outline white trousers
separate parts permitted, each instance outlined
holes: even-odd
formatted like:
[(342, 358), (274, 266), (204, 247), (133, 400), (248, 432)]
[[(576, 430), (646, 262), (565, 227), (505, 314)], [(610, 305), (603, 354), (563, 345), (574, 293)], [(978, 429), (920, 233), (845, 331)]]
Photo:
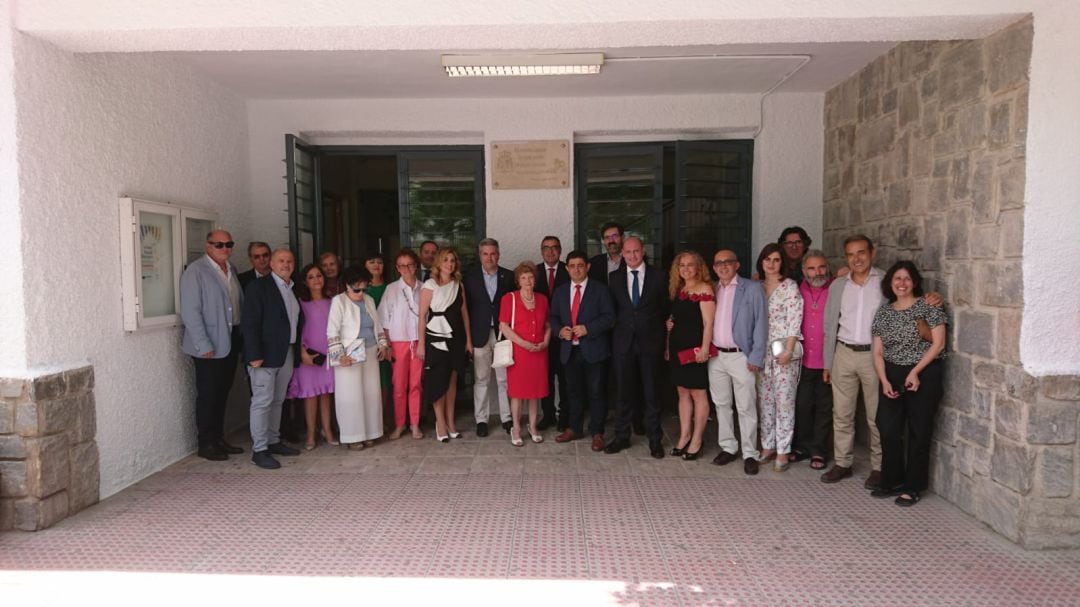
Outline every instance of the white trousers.
[(716, 406), (719, 445), (726, 453), (735, 454), (739, 449), (739, 444), (736, 440), (734, 430), (732, 404), (738, 410), (742, 452), (742, 458), (758, 459), (759, 453), (756, 447), (758, 428), (755, 376), (747, 367), (747, 359), (744, 353), (726, 353), (722, 352), (708, 362), (709, 385), (711, 396)]
[(492, 328), (487, 343), (482, 347), (474, 347), (473, 355), (475, 383), (473, 387), (475, 420), (478, 423), (488, 423), (493, 403), (497, 398), (501, 422), (511, 422), (511, 412), (507, 392), (507, 377), (505, 368), (492, 369), (491, 365), (493, 361), (493, 349), (496, 339), (496, 333)]

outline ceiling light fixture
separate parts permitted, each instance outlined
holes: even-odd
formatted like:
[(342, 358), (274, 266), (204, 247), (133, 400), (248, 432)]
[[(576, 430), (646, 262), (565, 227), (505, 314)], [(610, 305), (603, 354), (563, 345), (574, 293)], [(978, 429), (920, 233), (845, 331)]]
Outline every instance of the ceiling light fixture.
[(560, 54), (488, 55), (441, 55), (442, 65), (449, 77), (535, 76), (598, 74), (604, 62), (604, 53), (565, 53)]

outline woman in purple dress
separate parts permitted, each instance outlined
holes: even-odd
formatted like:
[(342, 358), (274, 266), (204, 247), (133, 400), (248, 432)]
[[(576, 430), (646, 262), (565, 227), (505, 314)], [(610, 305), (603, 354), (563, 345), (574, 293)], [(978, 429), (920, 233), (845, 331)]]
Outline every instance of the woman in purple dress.
[(331, 445), (339, 444), (333, 435), (331, 405), (331, 398), (334, 391), (334, 374), (326, 359), (328, 348), (326, 331), (331, 299), (327, 294), (325, 275), (318, 265), (310, 264), (301, 270), (302, 282), (295, 285), (295, 292), (300, 302), (305, 320), (301, 337), (301, 363), (294, 371), (287, 394), (289, 398), (303, 399), (307, 432), (304, 449), (311, 450), (316, 446), (316, 418), (318, 413), (321, 420), (323, 438)]

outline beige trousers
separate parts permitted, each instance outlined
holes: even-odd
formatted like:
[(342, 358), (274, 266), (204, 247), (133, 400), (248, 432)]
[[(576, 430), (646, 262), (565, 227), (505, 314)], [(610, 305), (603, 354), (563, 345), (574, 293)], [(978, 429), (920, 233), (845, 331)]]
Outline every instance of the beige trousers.
[(835, 465), (845, 467), (852, 467), (854, 449), (856, 411), (860, 385), (862, 389), (870, 435), (871, 470), (881, 471), (882, 454), (878, 429), (875, 420), (877, 413), (879, 394), (879, 380), (874, 369), (872, 351), (856, 352), (841, 343), (837, 343), (831, 373), (831, 379), (834, 403), (833, 414)]

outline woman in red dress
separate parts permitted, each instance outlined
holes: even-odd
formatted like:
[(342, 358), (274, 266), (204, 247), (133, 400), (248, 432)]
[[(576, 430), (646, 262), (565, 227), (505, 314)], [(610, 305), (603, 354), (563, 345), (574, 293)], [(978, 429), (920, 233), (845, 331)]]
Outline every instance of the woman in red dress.
[(507, 390), (511, 403), (512, 422), (511, 441), (514, 446), (522, 446), (519, 419), (523, 401), (527, 401), (529, 421), (529, 432), (533, 442), (540, 443), (544, 439), (536, 427), (539, 399), (548, 396), (548, 356), (547, 349), (550, 341), (549, 302), (543, 294), (535, 293), (535, 265), (527, 261), (518, 265), (514, 272), (518, 290), (504, 295), (500, 305), (500, 330), (502, 337), (512, 340), (514, 364), (507, 368)]

